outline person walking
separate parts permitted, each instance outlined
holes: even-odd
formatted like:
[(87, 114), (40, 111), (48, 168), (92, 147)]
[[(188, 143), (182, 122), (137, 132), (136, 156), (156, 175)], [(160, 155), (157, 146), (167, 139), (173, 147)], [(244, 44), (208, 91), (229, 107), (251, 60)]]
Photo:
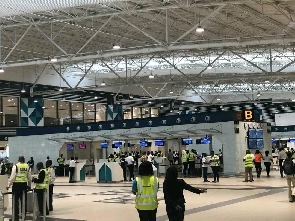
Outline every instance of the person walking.
[[(247, 150), (246, 153), (245, 158), (244, 156), (243, 160), (245, 164), (245, 178), (244, 182), (246, 182), (250, 181), (250, 182), (254, 181), (253, 178), (252, 170), (253, 168), (253, 163), (255, 160), (253, 156), (250, 151), (251, 150)], [(248, 180), (248, 175), (249, 177), (250, 180)]]
[(29, 161), (26, 163), (28, 164), (32, 174), (33, 172), (34, 174), (34, 160), (32, 156)]
[(259, 152), (261, 151), (257, 150), (256, 151), (254, 155), (254, 164), (256, 169), (257, 177), (258, 178), (260, 178), (261, 173), (262, 169), (261, 165), (261, 161), (263, 157), (263, 155)]
[(58, 168), (57, 172), (58, 176), (64, 176), (64, 168), (65, 158), (63, 157), (63, 153), (62, 155), (61, 153), (59, 158), (57, 158)]
[(183, 171), (183, 176), (186, 176), (187, 175), (188, 165), (188, 155), (185, 149), (184, 151), (183, 149), (182, 153), (182, 157)]
[(170, 163), (170, 167), (171, 166), (174, 164), (174, 158), (173, 153), (171, 149), (169, 149), (168, 156), (167, 157)]
[[(23, 200), (23, 193), (25, 193), (25, 203), (27, 200), (27, 190), (32, 188), (31, 187), (31, 172), (28, 164), (25, 163), (25, 159), (23, 156), (19, 156), (18, 163), (13, 166), (12, 169), (10, 178), (9, 178), (8, 182), (7, 191), (12, 185), (12, 192), (14, 196), (14, 209), (15, 213), (14, 220), (19, 220), (19, 199), (21, 202), (22, 207), (23, 209), (23, 204), (22, 206)], [(26, 209), (26, 204), (25, 207)]]
[(283, 169), (286, 176), (287, 183), (288, 187), (288, 196), (289, 202), (293, 202), (294, 201), (294, 197), (292, 194), (292, 188), (294, 188), (295, 186), (295, 159), (292, 159), (292, 152), (287, 152), (287, 157), (283, 162)]
[(43, 200), (45, 199), (43, 198), (47, 196), (48, 184), (48, 178), (49, 176), (44, 168), (44, 166), (42, 162), (38, 162), (36, 166), (39, 172), (38, 177), (39, 178), (33, 178), (33, 182), (36, 184), (35, 189), (36, 195), (37, 193), (37, 198), (39, 209), (40, 216), (43, 216), (43, 210), (44, 202), (46, 202), (46, 215), (49, 215), (48, 205), (47, 204), (47, 200)]
[(126, 159), (124, 154), (122, 154), (120, 159), (120, 163), (121, 169), (122, 167), (124, 181), (127, 181), (127, 164)]
[(133, 194), (136, 195), (135, 202), (135, 207), (139, 213), (139, 217), (140, 221), (156, 221), (156, 217), (158, 205), (157, 193), (159, 188), (159, 185), (158, 178), (154, 176), (153, 166), (151, 162), (147, 161), (145, 161), (140, 164), (139, 169), (139, 177), (138, 177), (133, 181), (132, 190)]
[(214, 178), (214, 182), (213, 180), (214, 183), (219, 182), (219, 170), (220, 164), (219, 157), (213, 152), (215, 151), (211, 151), (211, 157), (210, 162), (212, 163), (210, 163), (212, 170)]
[(169, 221), (183, 221), (184, 219), (185, 205), (185, 200), (183, 192), (183, 190), (187, 190), (193, 193), (199, 194), (201, 193), (205, 193), (208, 191), (205, 189), (200, 189), (193, 187), (185, 182), (183, 179), (178, 179), (178, 171), (176, 167), (171, 167), (167, 169), (166, 176), (163, 185), (164, 198), (166, 206), (166, 210)]
[(205, 183), (206, 182), (211, 182), (209, 181), (208, 180), (207, 176), (208, 170), (208, 168), (210, 164), (210, 158), (209, 160), (206, 153), (204, 153), (202, 159), (202, 175)]
[(73, 183), (74, 182), (73, 179), (75, 171), (76, 164), (76, 160), (75, 162), (74, 157), (71, 157), (71, 159), (69, 163), (69, 183)]
[(189, 168), (188, 173), (190, 176), (194, 176), (195, 174), (195, 162), (196, 156), (194, 152), (192, 151), (194, 150), (191, 150), (188, 155), (188, 162)]
[(134, 180), (134, 162), (135, 162), (133, 157), (131, 153), (128, 154), (130, 155), (126, 158), (127, 166), (127, 167), (129, 171), (129, 177), (130, 175), (129, 180), (130, 181)]
[(271, 165), (273, 162), (273, 158), (269, 153), (269, 151), (265, 151), (265, 155), (263, 157), (264, 164), (266, 169), (267, 177), (270, 177), (270, 171)]
[(281, 148), (278, 154), (279, 165), (281, 178), (285, 177), (284, 176), (283, 172), (284, 174), (283, 162), (286, 158), (287, 156), (285, 150), (284, 152), (284, 148)]
[(52, 166), (52, 161), (50, 160), (46, 162), (46, 174), (48, 174), (49, 181), (48, 179), (49, 185), (49, 211), (53, 211), (53, 196), (54, 182), (56, 177), (55, 176), (55, 172), (53, 167)]

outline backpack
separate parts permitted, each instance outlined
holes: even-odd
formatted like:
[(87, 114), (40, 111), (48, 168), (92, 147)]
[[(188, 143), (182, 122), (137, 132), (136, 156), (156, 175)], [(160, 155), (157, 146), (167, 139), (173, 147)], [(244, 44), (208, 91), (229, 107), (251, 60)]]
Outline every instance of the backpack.
[(287, 158), (284, 162), (283, 166), (284, 168), (284, 173), (287, 175), (294, 175), (295, 173), (295, 167), (293, 161), (293, 159), (291, 158)]

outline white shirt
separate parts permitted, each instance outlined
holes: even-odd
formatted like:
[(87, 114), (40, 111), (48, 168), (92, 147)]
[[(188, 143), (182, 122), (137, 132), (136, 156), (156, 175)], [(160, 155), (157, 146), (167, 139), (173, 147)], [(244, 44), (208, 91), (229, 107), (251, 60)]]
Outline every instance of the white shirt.
[(76, 164), (75, 160), (70, 160), (69, 165), (69, 167), (75, 167), (76, 165), (74, 164)]
[(133, 156), (129, 156), (125, 158), (125, 159), (127, 163), (127, 165), (133, 165), (134, 164), (134, 160)]
[(287, 156), (285, 152), (285, 150), (284, 152), (283, 150), (279, 152), (278, 155), (278, 159), (281, 160), (283, 159), (284, 161), (287, 157)]
[(203, 157), (202, 160), (202, 167), (209, 167), (210, 163), (210, 156), (209, 158), (207, 157)]
[(271, 163), (273, 158), (271, 155), (267, 155), (269, 156), (263, 156), (263, 160), (264, 162), (268, 162)]
[[(12, 169), (10, 179), (8, 181), (8, 187), (10, 187), (13, 183), (15, 181), (16, 175), (16, 165), (14, 165)], [(29, 168), (27, 176), (28, 184), (29, 187), (31, 187), (31, 180), (32, 180), (31, 176), (31, 172), (30, 168)]]
[(150, 154), (147, 159), (147, 161), (152, 162), (154, 158), (151, 154)]

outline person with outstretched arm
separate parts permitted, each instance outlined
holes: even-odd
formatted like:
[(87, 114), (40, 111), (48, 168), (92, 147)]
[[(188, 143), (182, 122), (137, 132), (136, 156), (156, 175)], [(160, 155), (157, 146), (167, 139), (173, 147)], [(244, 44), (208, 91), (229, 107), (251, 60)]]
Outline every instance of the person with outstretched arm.
[(194, 193), (198, 194), (202, 193), (206, 193), (208, 191), (205, 189), (200, 189), (193, 187), (185, 182), (183, 179), (178, 179), (178, 171), (176, 167), (171, 167), (167, 169), (165, 180), (163, 184), (163, 189), (167, 215), (169, 219), (169, 221), (183, 221), (184, 219), (185, 205), (185, 199), (183, 194), (183, 190), (187, 190)]

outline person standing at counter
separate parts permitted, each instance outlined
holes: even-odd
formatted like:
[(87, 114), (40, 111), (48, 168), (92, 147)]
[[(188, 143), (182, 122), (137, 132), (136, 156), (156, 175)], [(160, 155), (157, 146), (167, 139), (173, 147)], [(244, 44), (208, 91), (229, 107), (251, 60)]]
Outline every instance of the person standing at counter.
[(129, 156), (126, 158), (127, 166), (127, 167), (129, 171), (129, 177), (130, 175), (129, 180), (130, 182), (132, 177), (132, 180), (134, 180), (134, 159), (131, 152), (130, 154), (129, 152)]
[(108, 158), (108, 162), (116, 162), (116, 160), (114, 156), (114, 154), (110, 154)]
[(71, 157), (71, 159), (69, 163), (69, 183), (72, 183), (73, 181), (74, 171), (75, 173), (76, 161), (75, 162), (74, 157)]
[(46, 162), (46, 172), (48, 175), (49, 179), (48, 183), (49, 181), (49, 211), (53, 211), (53, 191), (55, 178), (55, 174), (54, 170), (52, 166), (52, 161), (50, 160)]
[(186, 176), (187, 175), (188, 165), (188, 155), (186, 150), (183, 150), (182, 152), (182, 156), (183, 170), (183, 176)]
[(215, 151), (211, 151), (211, 166), (214, 177), (214, 181), (212, 182), (216, 183), (214, 182), (219, 182), (219, 174), (220, 164), (219, 157), (213, 152)]
[(170, 166), (174, 164), (174, 158), (173, 153), (171, 149), (169, 149), (168, 156), (167, 157), (170, 163)]
[(120, 160), (120, 165), (123, 171), (123, 175), (124, 181), (127, 181), (127, 164), (126, 159), (124, 154), (122, 154)]
[(281, 148), (278, 154), (279, 165), (281, 178), (285, 177), (284, 176), (283, 162), (286, 158), (287, 156), (285, 150), (284, 152), (284, 148)]
[(58, 176), (64, 176), (64, 169), (65, 157), (64, 159), (63, 154), (61, 154), (59, 158), (57, 159), (58, 167), (58, 171), (57, 169), (58, 173)]
[(210, 182), (207, 178), (208, 168), (210, 164), (210, 158), (209, 160), (206, 153), (204, 153), (202, 159), (202, 173), (204, 181), (205, 182)]
[(191, 150), (188, 155), (188, 161), (189, 169), (188, 173), (190, 176), (194, 176), (195, 174), (194, 175), (195, 171), (195, 160), (196, 156), (194, 152), (192, 151), (194, 150)]

